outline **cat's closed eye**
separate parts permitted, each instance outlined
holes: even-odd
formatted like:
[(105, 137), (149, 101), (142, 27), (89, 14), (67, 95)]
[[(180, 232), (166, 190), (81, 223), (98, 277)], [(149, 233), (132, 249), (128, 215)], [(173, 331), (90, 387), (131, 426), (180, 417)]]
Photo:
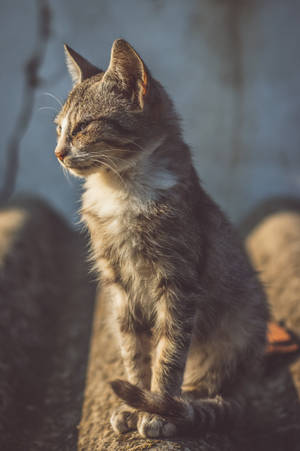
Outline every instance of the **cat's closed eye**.
[(81, 121), (83, 122), (79, 122), (73, 129), (71, 134), (73, 135), (71, 136), (76, 136), (77, 133), (81, 132), (88, 127), (88, 125), (93, 121)]

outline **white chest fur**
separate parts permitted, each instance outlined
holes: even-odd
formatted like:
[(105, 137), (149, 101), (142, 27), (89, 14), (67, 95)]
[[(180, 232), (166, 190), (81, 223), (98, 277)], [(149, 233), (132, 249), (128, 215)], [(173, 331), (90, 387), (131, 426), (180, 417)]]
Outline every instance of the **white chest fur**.
[(83, 196), (83, 209), (91, 212), (98, 217), (105, 220), (117, 220), (123, 216), (125, 212), (130, 212), (134, 215), (147, 210), (150, 203), (158, 199), (160, 191), (169, 189), (176, 185), (177, 181), (176, 175), (165, 169), (157, 168), (154, 170), (148, 166), (148, 170), (144, 167), (143, 174), (138, 174), (134, 180), (124, 180), (106, 172), (101, 172), (89, 176), (85, 184), (85, 192)]
[(134, 286), (134, 292), (138, 294), (140, 285), (144, 285), (143, 280), (151, 278), (151, 268), (144, 259), (144, 228), (141, 224), (142, 216), (150, 217), (153, 205), (159, 198), (159, 191), (171, 188), (176, 182), (176, 177), (166, 172), (157, 171), (151, 175), (151, 184), (149, 178), (144, 177), (140, 185), (136, 179), (134, 182), (124, 181), (125, 185), (117, 178), (108, 177), (112, 174), (99, 173), (89, 176), (85, 184), (85, 191), (83, 195), (82, 211), (84, 220), (87, 224), (90, 231), (93, 256), (95, 263), (95, 269), (99, 270), (103, 278), (108, 282), (115, 280), (116, 270), (123, 281), (129, 280)]
[(98, 217), (104, 219), (115, 218), (123, 214), (128, 205), (128, 194), (120, 189), (115, 183), (108, 181), (106, 177), (99, 174), (94, 174), (88, 178), (85, 184), (85, 192), (83, 195), (83, 208), (88, 211), (90, 211)]

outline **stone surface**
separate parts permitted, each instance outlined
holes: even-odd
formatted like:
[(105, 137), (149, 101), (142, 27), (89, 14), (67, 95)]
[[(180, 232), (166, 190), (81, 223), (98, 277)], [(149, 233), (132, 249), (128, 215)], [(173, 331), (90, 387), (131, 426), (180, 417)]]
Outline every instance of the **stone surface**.
[(56, 450), (72, 451), (76, 449), (77, 435), (77, 428), (80, 418), (87, 361), (95, 288), (89, 279), (85, 262), (84, 244), (81, 236), (75, 232), (52, 210), (44, 203), (36, 199), (26, 199), (11, 202), (0, 209), (0, 405), (0, 450), (5, 451), (39, 451)]

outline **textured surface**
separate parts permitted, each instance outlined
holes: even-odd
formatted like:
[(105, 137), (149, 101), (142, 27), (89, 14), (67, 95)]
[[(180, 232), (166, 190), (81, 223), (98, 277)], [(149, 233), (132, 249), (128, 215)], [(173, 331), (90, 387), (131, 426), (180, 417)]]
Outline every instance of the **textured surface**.
[(4, 451), (45, 450), (76, 450), (77, 434), (77, 427), (80, 417), (88, 352), (88, 346), (95, 290), (93, 285), (89, 283), (84, 258), (82, 237), (72, 231), (62, 219), (40, 200), (24, 199), (12, 203), (0, 209), (0, 413), (0, 449)]

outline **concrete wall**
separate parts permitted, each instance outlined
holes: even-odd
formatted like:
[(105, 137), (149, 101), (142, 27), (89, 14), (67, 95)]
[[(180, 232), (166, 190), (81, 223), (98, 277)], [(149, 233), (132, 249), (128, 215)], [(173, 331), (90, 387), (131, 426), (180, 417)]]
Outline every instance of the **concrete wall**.
[[(36, 2), (32, 0), (2, 0), (0, 36), (1, 55), (0, 88), (1, 101), (0, 166), (0, 181), (3, 181), (6, 154), (10, 140), (16, 132), (16, 124), (24, 124), (24, 137), (20, 136), (20, 161), (17, 179), (17, 190), (38, 193), (47, 198), (69, 218), (75, 221), (80, 191), (79, 183), (74, 179), (67, 180), (53, 154), (55, 143), (55, 129), (52, 123), (56, 111), (41, 107), (59, 107), (56, 101), (44, 92), (52, 93), (63, 101), (71, 85), (65, 66), (62, 44), (66, 42), (93, 62), (103, 68), (108, 65), (111, 43), (118, 37), (124, 37), (139, 51), (155, 76), (163, 83), (173, 98), (182, 117), (186, 140), (192, 146), (196, 167), (205, 186), (234, 221), (239, 220), (257, 201), (275, 194), (298, 194), (300, 187), (300, 133), (299, 129), (300, 107), (300, 65), (299, 50), (300, 30), (299, 25), (300, 3), (295, 0), (112, 0), (52, 0)], [(34, 51), (43, 53), (45, 59), (38, 61), (39, 85), (24, 89), (24, 66)], [(50, 7), (52, 19), (49, 37), (39, 34), (40, 19), (38, 4)], [(29, 120), (18, 119), (19, 113), (28, 102), (24, 114)], [(30, 111), (31, 94), (35, 102)]]

